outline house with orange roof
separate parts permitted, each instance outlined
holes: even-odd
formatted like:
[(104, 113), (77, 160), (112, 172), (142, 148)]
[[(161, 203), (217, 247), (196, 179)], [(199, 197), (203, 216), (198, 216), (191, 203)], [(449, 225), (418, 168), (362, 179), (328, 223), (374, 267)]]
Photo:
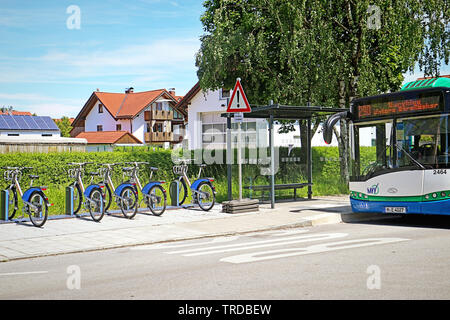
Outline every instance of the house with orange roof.
[(139, 144), (162, 146), (166, 148), (181, 142), (183, 129), (185, 124), (186, 111), (177, 109), (176, 105), (182, 97), (175, 95), (174, 89), (162, 89), (140, 92), (134, 92), (134, 88), (127, 88), (124, 93), (115, 93), (94, 91), (72, 123), (71, 137), (83, 137), (88, 140), (88, 145)]

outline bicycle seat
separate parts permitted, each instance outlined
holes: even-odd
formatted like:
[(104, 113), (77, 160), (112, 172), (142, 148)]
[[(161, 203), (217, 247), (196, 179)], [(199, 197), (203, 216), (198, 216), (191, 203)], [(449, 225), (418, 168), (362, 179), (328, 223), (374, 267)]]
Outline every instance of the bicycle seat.
[(40, 177), (37, 175), (29, 175), (29, 178), (32, 179), (37, 179)]
[(122, 171), (126, 172), (131, 171), (132, 171), (135, 169), (131, 167), (125, 167), (121, 169), (123, 170)]
[(206, 164), (200, 164), (199, 167), (203, 168), (207, 166)]
[(99, 174), (99, 172), (89, 172), (89, 175), (96, 176), (100, 175)]
[(152, 171), (155, 171), (160, 170), (158, 168), (154, 167), (150, 167), (151, 172)]

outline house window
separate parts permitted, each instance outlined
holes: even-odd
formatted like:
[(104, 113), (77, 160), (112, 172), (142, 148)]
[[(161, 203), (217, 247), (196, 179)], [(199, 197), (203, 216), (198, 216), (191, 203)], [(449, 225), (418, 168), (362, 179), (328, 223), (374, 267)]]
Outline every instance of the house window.
[(8, 133), (7, 136), (19, 136), (19, 134), (17, 133)]
[(121, 124), (116, 124), (116, 131), (121, 131), (122, 129)]
[(103, 106), (104, 105), (100, 104), (98, 106), (98, 113), (103, 113)]
[(173, 114), (174, 119), (183, 119), (183, 115), (180, 113), (174, 110), (174, 116)]
[(103, 131), (103, 126), (101, 125), (97, 125), (97, 131), (99, 132)]
[(53, 135), (51, 134), (41, 134), (42, 137), (50, 137)]
[(220, 90), (220, 94), (218, 95), (220, 95), (219, 99), (223, 100), (227, 100), (225, 99), (230, 98), (230, 94), (231, 90), (229, 89), (221, 88)]
[(148, 121), (146, 124), (146, 132), (151, 132), (151, 125)]
[(163, 132), (163, 124), (161, 123), (156, 123), (153, 127), (153, 132)]
[(161, 102), (157, 102), (156, 105), (156, 110), (161, 111), (163, 110), (163, 103)]

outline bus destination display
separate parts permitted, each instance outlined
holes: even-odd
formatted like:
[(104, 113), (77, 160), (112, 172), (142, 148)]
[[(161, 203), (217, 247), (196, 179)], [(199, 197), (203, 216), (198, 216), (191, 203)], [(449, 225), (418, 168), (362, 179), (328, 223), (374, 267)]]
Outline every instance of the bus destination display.
[(410, 99), (399, 100), (391, 101), (377, 101), (371, 102), (358, 106), (358, 115), (359, 119), (374, 117), (378, 117), (394, 115), (415, 112), (428, 111), (435, 110), (439, 109), (440, 101), (440, 95), (433, 95), (431, 96), (427, 96)]

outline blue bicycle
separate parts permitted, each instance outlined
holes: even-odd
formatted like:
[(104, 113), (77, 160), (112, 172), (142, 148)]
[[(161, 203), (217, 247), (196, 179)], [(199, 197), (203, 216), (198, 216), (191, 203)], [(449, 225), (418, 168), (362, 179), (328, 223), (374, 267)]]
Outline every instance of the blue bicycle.
[(7, 205), (8, 205), (7, 209), (8, 219), (11, 220), (15, 215), (18, 208), (18, 194), (20, 195), (23, 203), (23, 212), (29, 215), (30, 220), (35, 227), (42, 227), (47, 220), (48, 214), (48, 208), (50, 205), (47, 197), (44, 193), (47, 187), (33, 187), (33, 179), (38, 179), (39, 177), (35, 175), (29, 175), (30, 179), (30, 188), (23, 192), (19, 183), (22, 176), (22, 171), (33, 168), (31, 167), (4, 167), (5, 170), (4, 175), (4, 179), (11, 182), (10, 186), (7, 188), (8, 194)]
[(187, 197), (188, 191), (188, 185), (191, 192), (193, 201), (194, 204), (198, 204), (201, 209), (205, 211), (208, 211), (212, 209), (215, 203), (215, 196), (216, 192), (215, 188), (213, 184), (215, 178), (201, 178), (202, 169), (206, 167), (206, 164), (201, 164), (199, 167), (199, 171), (196, 180), (191, 184), (190, 180), (187, 175), (188, 167), (187, 162), (188, 164), (189, 160), (181, 160), (182, 164), (180, 165), (173, 166), (173, 170), (174, 174), (178, 175), (179, 187), (179, 205), (182, 205), (185, 201)]

